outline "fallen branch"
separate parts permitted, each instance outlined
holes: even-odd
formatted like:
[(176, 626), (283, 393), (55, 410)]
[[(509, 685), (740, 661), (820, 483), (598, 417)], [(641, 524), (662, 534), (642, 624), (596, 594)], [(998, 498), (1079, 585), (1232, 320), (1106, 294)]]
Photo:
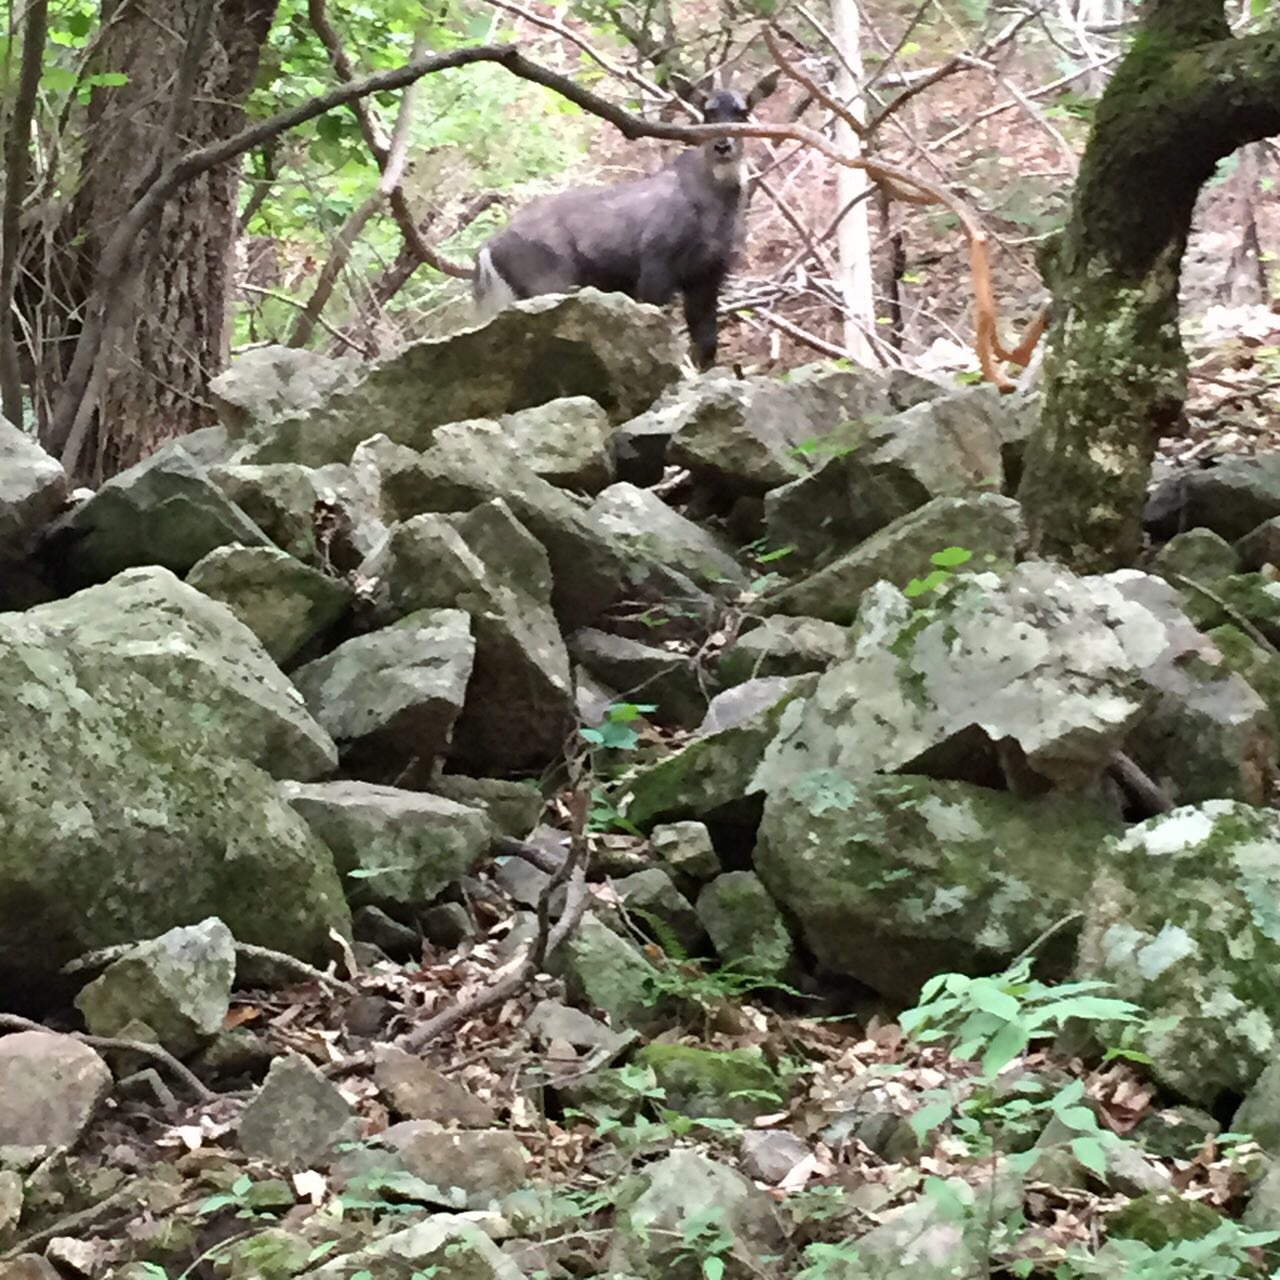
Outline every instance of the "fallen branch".
[[(570, 800), (571, 832), (569, 856), (561, 863), (540, 895), (537, 908), (538, 928), (534, 938), (521, 957), (486, 988), (473, 997), (447, 1008), (416, 1027), (400, 1039), (401, 1046), (411, 1052), (420, 1053), (432, 1042), (478, 1014), (505, 1001), (522, 990), (542, 969), (548, 956), (554, 953), (577, 927), (587, 905), (586, 876), (587, 848), (585, 828), (590, 795), (587, 786), (579, 786)], [(552, 899), (559, 889), (567, 885), (566, 897), (560, 917), (553, 927), (550, 921)]]
[(95, 1204), (64, 1216), (53, 1223), (25, 1237), (0, 1255), (0, 1262), (8, 1262), (59, 1236), (71, 1236), (79, 1239), (81, 1229), (97, 1221), (112, 1210), (120, 1208), (137, 1198), (138, 1190), (134, 1185), (125, 1185)]
[(356, 989), (350, 984), (291, 955), (255, 944), (244, 943), (237, 941), (234, 948), (238, 957), (270, 962), (304, 977), (349, 995), (357, 994)]
[(1172, 810), (1173, 803), (1161, 788), (1125, 753), (1117, 751), (1108, 767), (1108, 772), (1132, 798), (1142, 806), (1145, 818)]

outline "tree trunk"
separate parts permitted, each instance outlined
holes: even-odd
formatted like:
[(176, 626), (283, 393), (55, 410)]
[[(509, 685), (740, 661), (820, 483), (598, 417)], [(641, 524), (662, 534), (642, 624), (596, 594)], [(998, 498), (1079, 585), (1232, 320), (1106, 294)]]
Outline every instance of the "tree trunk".
[[(837, 227), (837, 256), (845, 315), (843, 330), (844, 346), (856, 363), (869, 367), (880, 366), (871, 337), (875, 324), (872, 248), (870, 229), (870, 185), (864, 171), (841, 165), (837, 167), (837, 209), (844, 214)], [(860, 91), (862, 75), (860, 17), (855, 0), (832, 0), (832, 17), (837, 56), (836, 98), (850, 109), (856, 119), (865, 120), (865, 103)], [(844, 154), (855, 156), (862, 151), (861, 141), (846, 121), (836, 121), (836, 145)]]
[[(99, 481), (138, 461), (165, 440), (209, 424), (213, 416), (206, 397), (207, 381), (224, 366), (228, 352), (227, 309), (235, 236), (239, 165), (233, 163), (198, 177), (170, 199), (135, 251), (135, 268), (113, 328), (107, 336), (96, 374), (96, 413), (78, 424), (62, 452), (64, 461), (78, 478)], [(90, 107), (81, 180), (72, 211), (72, 230), (80, 239), (78, 283), (87, 290), (97, 258), (117, 223), (137, 197), (157, 157), (199, 147), (234, 133), (243, 123), (242, 106), (255, 80), (260, 50), (274, 16), (277, 0), (169, 0), (161, 21), (151, 6), (130, 0), (102, 0), (104, 34), (94, 68), (127, 71), (128, 85), (96, 91)], [(176, 80), (198, 14), (205, 3), (213, 3), (212, 22), (194, 80), (194, 90), (177, 138), (169, 137)]]
[(1186, 364), (1178, 326), (1178, 289), (1181, 261), (1198, 192), (1220, 159), (1247, 143), (1280, 131), (1280, 34), (1230, 39), (1221, 0), (1148, 0), (1144, 24), (1099, 104), (1095, 125), (1083, 158), (1068, 225), (1044, 256), (1045, 277), (1053, 295), (1054, 318), (1044, 365), (1044, 402), (1038, 431), (1029, 448), (1021, 494), (1035, 551), (1087, 571), (1103, 571), (1133, 562), (1142, 544), (1141, 511), (1156, 441), (1181, 415), (1186, 389)]

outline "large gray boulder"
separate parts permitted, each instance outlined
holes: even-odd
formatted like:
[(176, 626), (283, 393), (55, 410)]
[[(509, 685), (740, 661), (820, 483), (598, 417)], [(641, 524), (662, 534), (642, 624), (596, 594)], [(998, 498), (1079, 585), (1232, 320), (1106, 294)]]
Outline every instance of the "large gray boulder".
[(850, 776), (891, 771), (1040, 790), (1047, 784), (1080, 792), (1094, 787), (1128, 737), (1162, 698), (1163, 672), (1199, 650), (1203, 642), (1171, 605), (1172, 590), (1160, 580), (1132, 572), (1083, 579), (1045, 562), (1027, 562), (1002, 579), (990, 573), (960, 577), (922, 616), (888, 583), (873, 587), (864, 598), (853, 655), (821, 676), (811, 697), (787, 715), (753, 782), (769, 792), (815, 770), (831, 768)]
[(784, 567), (848, 551), (887, 525), (937, 497), (953, 497), (981, 490), (1000, 490), (1004, 480), (1001, 446), (1012, 427), (1016, 411), (994, 387), (988, 385), (931, 399), (881, 422), (869, 423), (860, 443), (821, 459), (814, 471), (768, 494), (765, 501), (767, 536), (771, 546), (793, 548)]
[(283, 794), (330, 849), (340, 874), (348, 880), (348, 899), (355, 905), (375, 905), (396, 914), (422, 907), (432, 902), (444, 889), (466, 875), (489, 848), (495, 831), (483, 811), (435, 795), (352, 781), (308, 784), (283, 783)]
[(351, 355), (332, 357), (296, 348), (277, 345), (249, 350), (235, 358), (228, 369), (211, 380), (209, 387), (214, 406), (230, 436), (237, 439), (263, 439), (279, 423), (321, 408), (330, 397), (359, 383), (364, 369), (359, 359)]
[(130, 570), (111, 582), (21, 614), (0, 614), (0, 774), (5, 780), (0, 809), (0, 984), (40, 981), (73, 957), (95, 948), (155, 936), (174, 926), (216, 915), (240, 938), (312, 958), (327, 956), (329, 930), (349, 931), (349, 916), (328, 851), (278, 795), (270, 774), (310, 779), (336, 764), (335, 747), (252, 635), (228, 610), (158, 568)]
[[(1003, 967), (1051, 926), (1072, 915), (1086, 897), (1108, 837), (1119, 828), (1076, 798), (1047, 797), (1032, 801), (985, 788), (908, 776), (856, 776), (818, 769), (769, 794), (754, 855), (755, 868), (772, 895), (799, 924), (808, 947), (822, 963), (894, 999), (913, 1000), (926, 979), (941, 971), (986, 972)], [(1074, 932), (1062, 929), (1040, 955), (1039, 962), (1062, 974), (1072, 963)]]
[(1270, 976), (1280, 971), (1280, 929), (1275, 904), (1280, 875), (1280, 814), (1230, 801), (1217, 800), (1172, 810), (1131, 828), (1112, 842), (1085, 899), (1086, 913), (1079, 954), (1079, 974), (1112, 982), (1119, 997), (1133, 1001), (1151, 1016), (1138, 1039), (1156, 1078), (1192, 1101), (1207, 1105), (1223, 1093), (1244, 1095), (1275, 1056), (1280, 1045), (1280, 986)]
[(421, 608), (458, 608), (469, 613), (475, 641), (475, 659), (464, 708), (455, 728), (451, 754), (461, 763), (496, 773), (541, 767), (560, 756), (574, 720), (574, 701), (568, 656), (551, 608), (551, 572), (544, 549), (501, 501), (493, 501), (461, 517), (423, 515), (401, 523), (362, 568), (362, 576), (375, 581), (374, 615), (389, 621)]
[(418, 342), (372, 368), (358, 383), (339, 389), (310, 410), (275, 418), (237, 460), (256, 462), (300, 461), (310, 465), (349, 461), (356, 444), (378, 433), (419, 450), (428, 446), (437, 426), (473, 419), (496, 418), (565, 397), (587, 396), (599, 403), (616, 423), (642, 412), (679, 374), (678, 342), (668, 318), (657, 308), (635, 303), (623, 295), (586, 289), (572, 295), (539, 297), (515, 304), (486, 324), (445, 338)]
[(939, 497), (891, 522), (856, 547), (806, 577), (769, 595), (765, 605), (771, 612), (812, 617), (845, 625), (854, 621), (862, 593), (879, 581), (888, 581), (901, 588), (930, 576), (933, 555), (958, 547), (969, 553), (969, 559), (954, 567), (958, 573), (989, 568), (993, 564), (1011, 564), (1025, 536), (1020, 506), (1016, 501), (996, 493), (981, 493), (966, 497)]
[(870, 426), (939, 391), (922, 383), (910, 388), (867, 370), (815, 365), (792, 372), (785, 380), (774, 377), (735, 378), (728, 374), (711, 374), (669, 390), (644, 417), (623, 425), (615, 439), (619, 464), (636, 483), (651, 483), (656, 477), (630, 459), (657, 456), (652, 442), (667, 436), (666, 461), (689, 468), (698, 480), (730, 494), (759, 495), (809, 472), (825, 451), (845, 450), (858, 442)]
[(614, 465), (610, 444), (612, 426), (606, 411), (587, 395), (561, 398), (502, 417), (497, 423), (511, 445), (537, 475), (558, 486), (586, 493), (597, 493), (613, 481)]
[(102, 582), (130, 567), (155, 563), (183, 575), (213, 549), (234, 543), (250, 546), (270, 546), (267, 535), (211, 481), (207, 469), (178, 446), (160, 451), (103, 484), (96, 493), (50, 526), (40, 555), (60, 581), (72, 588)]
[(392, 781), (411, 769), (418, 781), (429, 778), (437, 761), (447, 753), (473, 670), (475, 647), (469, 616), (460, 609), (422, 609), (407, 614), (394, 624), (348, 640), (326, 655), (295, 670), (291, 675), (312, 713), (340, 745), (346, 772), (373, 781)]

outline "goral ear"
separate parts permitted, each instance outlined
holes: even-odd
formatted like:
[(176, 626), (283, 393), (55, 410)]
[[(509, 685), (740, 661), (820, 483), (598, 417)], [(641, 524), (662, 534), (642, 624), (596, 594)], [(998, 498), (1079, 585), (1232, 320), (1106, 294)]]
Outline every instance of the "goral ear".
[(757, 104), (773, 94), (779, 85), (782, 72), (780, 68), (775, 68), (761, 78), (749, 91), (746, 97), (748, 109), (752, 110)]

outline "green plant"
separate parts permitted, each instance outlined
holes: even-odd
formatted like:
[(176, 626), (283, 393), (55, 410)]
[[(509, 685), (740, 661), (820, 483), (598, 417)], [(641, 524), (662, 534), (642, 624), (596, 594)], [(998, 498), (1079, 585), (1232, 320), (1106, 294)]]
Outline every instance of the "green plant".
[[(1211, 1280), (1215, 1277), (1223, 1278), (1280, 1276), (1280, 1269), (1261, 1270), (1259, 1252), (1280, 1239), (1278, 1231), (1252, 1231), (1228, 1218), (1212, 1231), (1196, 1239), (1174, 1241), (1156, 1250), (1137, 1240), (1118, 1239), (1109, 1241), (1095, 1254), (1072, 1254), (1054, 1272), (1055, 1280)], [(1273, 1250), (1269, 1265), (1273, 1268), (1277, 1260)]]
[(913, 578), (903, 590), (906, 596), (913, 599), (941, 588), (953, 578), (951, 570), (970, 561), (973, 557), (972, 551), (958, 546), (952, 546), (939, 551), (930, 556), (930, 563), (936, 567), (923, 578)]
[(581, 739), (594, 747), (617, 751), (633, 750), (639, 739), (633, 726), (643, 716), (656, 710), (656, 704), (615, 703), (606, 708), (602, 722), (598, 727), (581, 727), (578, 732)]

